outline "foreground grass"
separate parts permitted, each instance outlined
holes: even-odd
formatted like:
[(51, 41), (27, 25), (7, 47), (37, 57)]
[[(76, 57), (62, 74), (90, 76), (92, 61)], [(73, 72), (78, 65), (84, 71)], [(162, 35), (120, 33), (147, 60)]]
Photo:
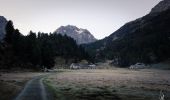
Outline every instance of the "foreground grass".
[(0, 72), (0, 100), (12, 100), (17, 96), (19, 92), (21, 92), (27, 82), (34, 77), (38, 76), (43, 74), (44, 73), (32, 72), (12, 72), (8, 73)]
[(15, 85), (13, 81), (13, 84), (11, 81), (10, 83), (8, 82), (0, 81), (0, 100), (12, 100), (15, 96), (21, 89), (23, 87)]
[(159, 91), (153, 91), (143, 90), (139, 88), (135, 88), (117, 87), (93, 87), (87, 86), (77, 87), (73, 85), (69, 85), (69, 84), (62, 86), (58, 85), (54, 85), (49, 81), (45, 80), (47, 81), (45, 82), (50, 89), (51, 90), (54, 92), (55, 98), (57, 100), (158, 100), (159, 95)]
[[(154, 75), (150, 75), (150, 71), (143, 71), (145, 72), (138, 71), (132, 72), (127, 70), (121, 70), (117, 69), (112, 71), (108, 70), (92, 70), (94, 71), (88, 70), (79, 70), (73, 71), (67, 70), (64, 72), (55, 74), (49, 77), (44, 80), (45, 83), (49, 88), (51, 90), (54, 92), (55, 98), (57, 100), (159, 100), (159, 93), (161, 88), (163, 89), (167, 88), (168, 91), (165, 91), (165, 100), (170, 100), (169, 83), (165, 84), (161, 84), (165, 82), (163, 81), (158, 79), (158, 83), (152, 77), (156, 76)], [(135, 74), (139, 74), (144, 76), (134, 76)], [(132, 78), (132, 80), (125, 78), (123, 77), (128, 77)], [(147, 79), (148, 75), (151, 77)], [(161, 71), (159, 74), (161, 75), (162, 73)], [(163, 72), (165, 74), (168, 72)], [(149, 83), (147, 82), (151, 82), (151, 84)], [(143, 80), (139, 79), (142, 78)], [(168, 81), (169, 79), (165, 80)], [(157, 71), (155, 72), (158, 73)]]
[(49, 89), (54, 92), (55, 98), (57, 100), (122, 100), (116, 95), (116, 91), (114, 90), (113, 90), (106, 88), (98, 88), (92, 87), (94, 88), (90, 87), (91, 88), (83, 87), (76, 87), (67, 85), (63, 86), (55, 86), (51, 84), (53, 83), (49, 82), (51, 81), (45, 80), (45, 82)]

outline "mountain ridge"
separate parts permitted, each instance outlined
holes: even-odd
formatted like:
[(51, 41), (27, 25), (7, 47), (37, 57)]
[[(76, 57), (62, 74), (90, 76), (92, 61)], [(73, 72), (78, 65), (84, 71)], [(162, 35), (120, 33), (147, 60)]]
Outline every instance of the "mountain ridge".
[[(167, 10), (165, 9), (159, 10), (159, 12), (153, 13), (152, 12), (152, 11), (148, 14), (144, 16), (133, 21), (131, 21), (127, 23), (107, 37), (103, 39), (93, 43), (84, 46), (89, 53), (95, 58), (100, 59), (106, 58), (107, 59), (113, 60), (113, 64), (114, 64), (122, 66), (126, 66), (139, 62), (143, 62), (147, 63), (156, 62), (166, 59), (170, 54), (166, 51), (170, 50), (170, 46), (168, 36), (170, 36), (170, 31), (168, 27), (170, 18), (170, 13), (169, 6), (166, 6)], [(154, 7), (153, 9), (157, 9), (155, 7), (159, 6), (159, 5), (163, 6), (164, 2), (168, 1), (164, 0)], [(168, 53), (165, 55), (161, 54), (161, 52)], [(168, 5), (170, 4), (165, 4)], [(161, 34), (164, 33), (163, 35)]]
[(167, 10), (170, 8), (170, 0), (163, 0), (159, 2), (156, 6), (152, 8), (150, 14), (157, 13)]
[(66, 35), (73, 38), (77, 43), (78, 44), (86, 44), (94, 42), (97, 40), (87, 29), (78, 28), (78, 27), (72, 25), (68, 25), (66, 26), (62, 26), (55, 30), (57, 31), (54, 31), (54, 34), (57, 34)]

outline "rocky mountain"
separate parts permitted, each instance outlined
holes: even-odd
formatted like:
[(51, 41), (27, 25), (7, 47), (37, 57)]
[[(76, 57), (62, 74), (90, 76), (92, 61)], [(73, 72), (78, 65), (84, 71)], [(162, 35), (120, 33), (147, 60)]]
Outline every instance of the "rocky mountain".
[(7, 21), (5, 17), (1, 16), (0, 17), (0, 41), (4, 38), (5, 32), (5, 28)]
[(170, 5), (170, 4), (169, 0), (164, 0), (154, 7), (151, 12), (143, 17), (137, 19), (133, 21), (127, 23), (109, 36), (99, 41), (87, 45), (83, 45), (85, 46), (87, 51), (92, 54), (95, 58), (100, 59), (104, 58), (113, 60), (113, 64), (116, 64), (122, 66), (128, 66), (137, 62), (151, 63), (156, 62), (170, 58), (170, 52), (169, 54), (170, 48), (170, 27), (169, 29), (170, 21), (170, 10), (168, 5)]
[(170, 0), (162, 0), (161, 2), (157, 4), (154, 8), (152, 8), (151, 12), (143, 17), (137, 19), (133, 21), (127, 23), (115, 32), (114, 32), (108, 37), (112, 39), (112, 41), (116, 40), (116, 39), (124, 37), (124, 35), (131, 33), (132, 33), (138, 29), (139, 28), (144, 26), (145, 24), (143, 23), (147, 23), (147, 21), (152, 19), (158, 15), (162, 12), (167, 10), (170, 9)]
[(158, 13), (166, 10), (170, 8), (170, 0), (163, 0), (153, 8), (150, 13)]
[(57, 29), (54, 33), (54, 34), (58, 34), (65, 35), (72, 37), (78, 44), (84, 44), (91, 43), (96, 41), (95, 37), (86, 29), (78, 28), (76, 26), (68, 25), (66, 26), (62, 26)]

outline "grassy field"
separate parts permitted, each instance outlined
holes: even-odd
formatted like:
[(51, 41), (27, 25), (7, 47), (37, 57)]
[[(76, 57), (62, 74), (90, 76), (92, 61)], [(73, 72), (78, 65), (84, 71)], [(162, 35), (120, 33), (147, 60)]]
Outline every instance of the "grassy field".
[(163, 90), (165, 96), (165, 100), (170, 100), (170, 70), (164, 70), (148, 69), (134, 70), (115, 68), (116, 69), (111, 69), (105, 70), (101, 69), (89, 70), (63, 70), (63, 72), (58, 73), (51, 75), (43, 81), (45, 81), (45, 82), (51, 90), (55, 92), (55, 96), (56, 100), (159, 100), (159, 95), (161, 90)]
[(13, 100), (16, 95), (22, 90), (27, 81), (36, 76), (38, 76), (44, 73), (32, 72), (14, 72), (16, 73), (12, 72), (8, 73), (1, 72), (0, 75), (0, 100)]

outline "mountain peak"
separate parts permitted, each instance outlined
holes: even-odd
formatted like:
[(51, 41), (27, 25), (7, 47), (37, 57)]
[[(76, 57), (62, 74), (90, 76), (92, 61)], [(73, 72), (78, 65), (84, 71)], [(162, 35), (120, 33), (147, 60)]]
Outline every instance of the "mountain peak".
[(170, 9), (170, 0), (163, 0), (160, 2), (153, 8), (152, 9), (150, 13), (152, 14), (153, 13), (158, 13), (164, 11), (168, 9)]
[(4, 16), (0, 16), (0, 25), (6, 23), (7, 21), (7, 20)]
[(73, 25), (69, 25), (65, 26), (62, 26), (57, 29), (54, 33), (57, 34), (66, 35), (73, 38), (74, 39), (75, 39), (78, 44), (85, 44), (89, 43), (94, 42), (96, 41), (95, 37), (86, 29), (79, 28)]
[(71, 25), (65, 25), (67, 26), (62, 26), (62, 27), (74, 30), (79, 28), (75, 27), (77, 26)]

